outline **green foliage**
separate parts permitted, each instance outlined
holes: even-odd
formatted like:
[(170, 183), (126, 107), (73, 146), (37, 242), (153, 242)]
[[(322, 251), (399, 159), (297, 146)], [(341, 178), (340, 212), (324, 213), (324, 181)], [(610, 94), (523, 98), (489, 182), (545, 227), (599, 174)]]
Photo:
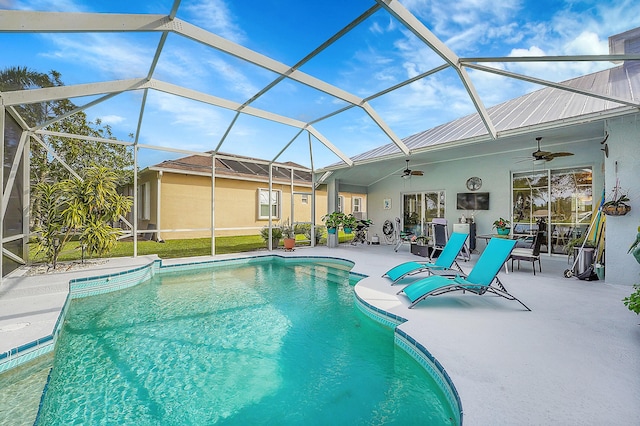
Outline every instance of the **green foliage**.
[(624, 304), (628, 307), (628, 309), (637, 314), (640, 314), (640, 285), (636, 284), (634, 286), (635, 292), (629, 296), (623, 299)]
[(344, 216), (342, 220), (342, 224), (343, 228), (348, 228), (352, 229), (356, 227), (358, 220), (353, 214), (349, 214)]
[[(131, 149), (124, 145), (75, 139), (50, 135), (40, 135), (40, 139), (77, 173), (97, 162), (104, 166), (117, 171), (117, 184), (122, 186), (131, 182), (133, 177), (133, 157)], [(63, 117), (75, 110), (77, 106), (67, 99), (15, 106), (17, 111), (30, 127), (50, 123), (43, 128), (51, 131), (107, 139), (115, 139), (109, 126), (103, 124), (98, 118), (95, 123), (89, 122), (85, 113), (80, 111), (56, 121), (57, 117)], [(63, 86), (60, 73), (52, 71), (48, 74), (30, 70), (25, 67), (10, 67), (0, 71), (0, 91), (10, 91)], [(31, 142), (31, 165), (30, 166), (32, 183), (49, 182), (57, 182), (70, 178), (70, 173), (60, 161), (50, 161), (50, 154), (40, 143)]]
[(329, 228), (338, 228), (343, 222), (345, 215), (344, 213), (335, 211), (329, 214), (323, 216), (322, 219), (324, 222), (326, 227)]
[(506, 228), (510, 226), (510, 221), (500, 217), (499, 219), (493, 222), (493, 228)]
[[(80, 244), (85, 246), (89, 254), (103, 255), (112, 250), (121, 231), (109, 224), (131, 210), (132, 198), (118, 194), (116, 189), (117, 177), (115, 172), (103, 166), (95, 166), (85, 170), (84, 179), (74, 178), (55, 183), (41, 182), (36, 184), (33, 195), (34, 199), (33, 214), (37, 239), (33, 242), (36, 254), (43, 253), (47, 262), (56, 263), (58, 254), (72, 238), (79, 235)], [(59, 247), (53, 247), (56, 241), (60, 242)]]
[[(304, 235), (307, 240), (311, 240), (311, 223), (300, 223), (295, 225), (294, 231), (296, 234), (300, 234)], [(319, 225), (315, 225), (315, 240), (316, 245), (319, 244), (325, 232), (325, 226)]]
[[(275, 240), (279, 240), (283, 237), (283, 233), (280, 227), (272, 227), (272, 239)], [(269, 228), (270, 227), (266, 226), (260, 229), (260, 236), (261, 236), (264, 242), (268, 242), (269, 236)]]

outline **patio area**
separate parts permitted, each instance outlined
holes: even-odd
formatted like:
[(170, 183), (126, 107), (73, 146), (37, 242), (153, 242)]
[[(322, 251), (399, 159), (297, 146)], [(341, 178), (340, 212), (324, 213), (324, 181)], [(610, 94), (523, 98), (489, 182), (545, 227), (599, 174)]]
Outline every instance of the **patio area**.
[[(352, 271), (369, 276), (356, 285), (357, 293), (370, 303), (407, 319), (400, 327), (426, 347), (444, 367), (452, 379), (461, 397), (464, 413), (464, 425), (560, 424), (565, 425), (635, 424), (640, 418), (640, 364), (640, 318), (628, 310), (620, 300), (632, 292), (631, 286), (599, 281), (590, 282), (564, 278), (562, 272), (569, 267), (566, 257), (542, 257), (542, 272), (534, 276), (530, 264), (522, 264), (520, 271), (501, 272), (501, 279), (508, 290), (533, 310), (527, 313), (519, 303), (488, 295), (482, 296), (457, 293), (430, 298), (409, 311), (406, 297), (394, 295), (402, 286), (390, 286), (388, 280), (379, 277), (389, 268), (404, 261), (421, 259), (409, 253), (409, 247), (404, 244), (396, 254), (392, 245), (368, 246), (341, 245), (336, 248), (297, 248), (294, 252), (274, 251), (273, 254), (284, 256), (327, 256), (352, 260), (356, 263)], [(6, 279), (0, 289), (0, 353), (51, 333), (65, 299), (69, 279), (129, 269), (154, 261), (154, 255), (146, 257), (113, 259), (92, 269), (44, 276), (16, 276)], [(262, 252), (215, 256), (219, 259), (269, 254)], [(213, 257), (165, 260), (164, 264), (213, 259)], [(478, 257), (474, 254), (471, 261), (461, 263), (464, 270), (469, 271)]]

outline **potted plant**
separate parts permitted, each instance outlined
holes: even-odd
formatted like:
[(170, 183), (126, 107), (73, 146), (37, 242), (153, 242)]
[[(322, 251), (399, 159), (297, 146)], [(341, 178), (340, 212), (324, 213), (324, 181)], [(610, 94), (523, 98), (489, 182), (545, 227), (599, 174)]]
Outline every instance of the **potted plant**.
[[(279, 227), (272, 227), (272, 247), (278, 247), (280, 240), (283, 236), (282, 231)], [(269, 233), (269, 228), (270, 227), (266, 226), (261, 229), (260, 234), (263, 239), (267, 245), (268, 249)]]
[(342, 226), (345, 233), (346, 234), (351, 234), (353, 229), (357, 226), (358, 219), (352, 214), (347, 214), (349, 215), (344, 215), (342, 219)]
[(498, 231), (496, 232), (500, 235), (508, 235), (510, 232), (510, 221), (507, 220), (501, 217), (499, 219), (493, 222), (493, 227)]
[(411, 249), (411, 253), (417, 255), (424, 257), (429, 257), (428, 237), (424, 235), (421, 235), (412, 240)]
[(295, 244), (295, 235), (294, 228), (290, 225), (288, 221), (282, 226), (282, 235), (284, 239), (284, 246), (285, 250), (290, 251), (294, 250)]
[(603, 214), (616, 216), (625, 215), (631, 210), (631, 205), (627, 204), (630, 200), (626, 194), (621, 195), (617, 198), (617, 194), (614, 194), (614, 198), (611, 200), (604, 203), (602, 207)]
[(336, 234), (338, 228), (342, 223), (342, 221), (345, 215), (341, 212), (333, 212), (323, 216), (322, 219), (325, 224), (327, 228), (327, 232), (330, 234)]

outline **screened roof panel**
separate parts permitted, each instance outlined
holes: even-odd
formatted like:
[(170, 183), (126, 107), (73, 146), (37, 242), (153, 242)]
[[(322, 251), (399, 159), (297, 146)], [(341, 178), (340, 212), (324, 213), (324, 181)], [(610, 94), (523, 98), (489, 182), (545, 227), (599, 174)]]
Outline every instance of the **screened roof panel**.
[(245, 102), (265, 86), (277, 78), (277, 74), (228, 54), (193, 41), (177, 34), (169, 34), (159, 59), (154, 78), (191, 89), (233, 101), (241, 104)]
[(272, 88), (252, 102), (250, 106), (265, 110), (269, 110), (275, 113), (306, 122), (315, 120), (349, 105), (348, 103), (329, 94), (292, 80), (288, 79), (284, 79), (278, 83)]
[[(281, 159), (310, 165), (309, 134), (317, 167), (354, 157), (403, 152), (481, 135), (501, 137), (493, 133), (620, 106), (614, 99), (599, 99), (549, 88), (536, 95), (538, 104), (510, 100), (527, 94), (537, 82), (526, 82), (503, 72), (558, 82), (614, 66), (608, 61), (511, 62), (494, 59), (475, 61), (464, 57), (487, 57), (607, 54), (606, 37), (640, 24), (640, 5), (606, 5), (627, 18), (626, 22), (613, 22), (599, 9), (591, 9), (582, 4), (553, 3), (542, 9), (532, 1), (489, 7), (483, 2), (472, 3), (356, 0), (347, 2), (252, 0), (227, 1), (161, 0), (152, 2), (23, 0), (0, 11), (0, 42), (3, 46), (0, 67), (29, 66), (41, 72), (57, 70), (66, 86), (145, 77), (154, 70), (142, 87), (148, 89), (139, 141), (148, 145), (203, 151), (222, 145), (227, 152), (273, 158), (286, 147)], [(136, 91), (90, 108), (86, 113), (110, 118), (115, 135), (125, 135), (136, 130), (145, 89)], [(608, 77), (599, 74), (565, 83), (617, 97), (630, 98), (640, 92), (637, 74), (614, 69)], [(351, 28), (322, 51), (315, 50), (345, 28)], [(445, 63), (449, 67), (409, 83), (413, 79)], [(42, 14), (25, 10), (78, 13), (71, 20), (68, 15)], [(495, 73), (471, 68), (483, 64), (495, 67)], [(524, 109), (517, 114), (508, 111), (513, 105)], [(257, 94), (262, 94), (247, 106), (240, 106)], [(353, 22), (367, 11), (372, 12), (360, 22)], [(314, 120), (337, 111), (342, 111), (321, 121)], [(161, 49), (158, 62), (154, 67), (154, 54)], [(364, 104), (361, 99), (383, 93)], [(299, 69), (291, 68), (307, 57)], [(280, 78), (284, 79), (270, 88), (270, 84)]]

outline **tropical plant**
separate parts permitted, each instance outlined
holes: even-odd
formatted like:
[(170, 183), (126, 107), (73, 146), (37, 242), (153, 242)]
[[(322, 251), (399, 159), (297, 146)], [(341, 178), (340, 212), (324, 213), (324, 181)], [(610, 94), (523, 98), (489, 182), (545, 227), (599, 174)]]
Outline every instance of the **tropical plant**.
[(323, 216), (322, 219), (325, 224), (326, 228), (337, 228), (341, 225), (342, 225), (345, 215), (344, 213), (335, 211), (329, 214)]
[(510, 221), (500, 217), (499, 219), (493, 222), (493, 228), (500, 229), (508, 228), (510, 225)]
[(628, 309), (635, 313), (640, 315), (640, 287), (639, 283), (634, 285), (635, 292), (629, 296), (623, 299), (624, 305), (628, 307)]
[(44, 253), (46, 261), (56, 264), (58, 255), (65, 245), (74, 237), (78, 237), (81, 244), (89, 253), (101, 256), (110, 252), (114, 247), (121, 230), (110, 225), (131, 210), (132, 198), (116, 193), (117, 174), (105, 166), (94, 166), (85, 170), (83, 178), (74, 178), (55, 183), (41, 182), (35, 185), (34, 192), (35, 199), (33, 211), (35, 225), (34, 230), (36, 237), (34, 243), (36, 253)]
[[(283, 238), (283, 233), (281, 228), (279, 227), (272, 227), (272, 233), (271, 231), (272, 239), (272, 240), (277, 241), (278, 241)], [(260, 231), (260, 235), (266, 243), (269, 239), (269, 228), (268, 226), (264, 226)]]
[[(294, 231), (296, 234), (300, 234), (304, 235), (307, 240), (311, 240), (311, 223), (300, 223), (295, 225)], [(322, 238), (325, 231), (325, 226), (321, 225), (315, 225), (315, 241), (316, 245), (319, 244)]]
[[(623, 299), (624, 304), (628, 307), (628, 309), (637, 314), (640, 314), (640, 284), (635, 284), (634, 286), (635, 292), (629, 296)], [(632, 254), (638, 263), (640, 263), (640, 225), (637, 229), (637, 234), (635, 240), (629, 248), (628, 253)]]
[(282, 236), (286, 239), (294, 239), (295, 237), (294, 227), (291, 226), (288, 220), (287, 221), (283, 223), (280, 227), (282, 234)]
[(342, 224), (343, 228), (347, 228), (352, 229), (356, 227), (358, 220), (353, 214), (349, 214), (344, 216), (342, 220)]

